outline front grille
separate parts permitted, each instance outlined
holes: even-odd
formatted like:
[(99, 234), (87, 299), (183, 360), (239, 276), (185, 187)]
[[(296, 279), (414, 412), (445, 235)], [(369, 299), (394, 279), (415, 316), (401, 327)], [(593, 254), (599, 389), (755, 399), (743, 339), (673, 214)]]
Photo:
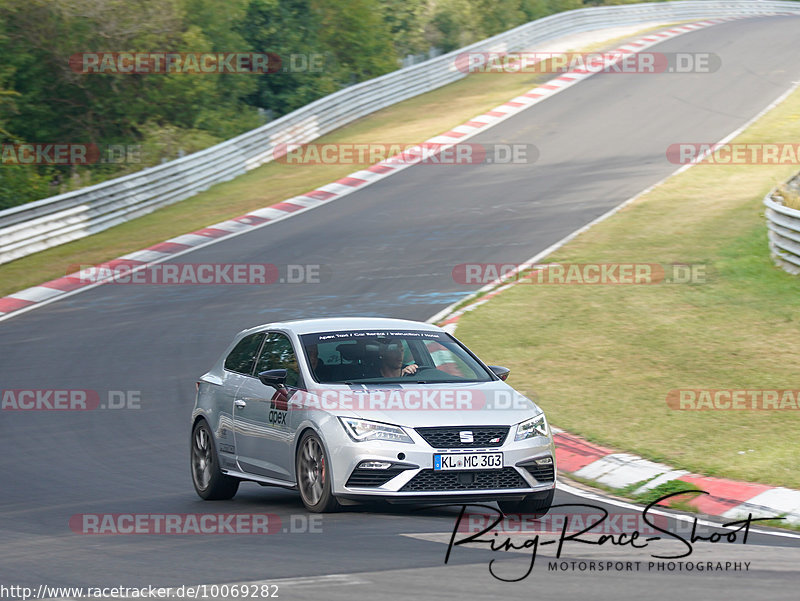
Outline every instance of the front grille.
[[(451, 426), (447, 427), (431, 427), (417, 428), (416, 431), (428, 444), (437, 449), (500, 447), (504, 443), (509, 431), (509, 426)], [(473, 442), (461, 442), (460, 433), (467, 431), (472, 432)]]
[(370, 469), (356, 468), (350, 476), (345, 485), (347, 487), (377, 487), (381, 486), (404, 471), (409, 468), (396, 467), (385, 469)]
[(523, 466), (538, 482), (550, 482), (555, 480), (554, 464), (544, 465), (538, 465), (532, 464)]
[(510, 466), (502, 469), (473, 471), (437, 471), (430, 469), (423, 470), (401, 488), (401, 492), (421, 492), (444, 491), (513, 489), (530, 487), (516, 470)]

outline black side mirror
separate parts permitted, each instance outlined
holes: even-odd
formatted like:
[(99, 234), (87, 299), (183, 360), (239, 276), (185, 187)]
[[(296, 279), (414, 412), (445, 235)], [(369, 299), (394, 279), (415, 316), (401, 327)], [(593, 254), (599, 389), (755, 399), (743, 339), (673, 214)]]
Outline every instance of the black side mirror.
[(502, 380), (504, 381), (509, 377), (510, 369), (505, 367), (499, 366), (488, 366), (490, 370)]
[(287, 369), (273, 369), (258, 373), (258, 378), (264, 385), (273, 387), (277, 389), (284, 389), (287, 376)]

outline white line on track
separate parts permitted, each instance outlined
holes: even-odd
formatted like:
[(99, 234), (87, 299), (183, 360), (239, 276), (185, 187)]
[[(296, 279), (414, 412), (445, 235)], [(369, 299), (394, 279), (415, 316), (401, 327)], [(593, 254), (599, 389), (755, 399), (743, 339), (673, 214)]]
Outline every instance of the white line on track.
[[(681, 166), (671, 173), (580, 228), (574, 231), (522, 263), (519, 267), (506, 273), (501, 277), (473, 292), (466, 295), (461, 299), (453, 303), (427, 320), (428, 323), (435, 323), (444, 319), (452, 313), (456, 307), (503, 284), (514, 278), (519, 271), (526, 266), (535, 264), (565, 245), (579, 235), (592, 227), (608, 218), (673, 177), (692, 167), (706, 157), (710, 153), (706, 152), (697, 157), (694, 162)], [(725, 144), (739, 135), (754, 123), (789, 97), (800, 85), (800, 81), (795, 81), (786, 91), (744, 124), (720, 140), (717, 144)], [(522, 280), (516, 280), (507, 285), (512, 285)]]

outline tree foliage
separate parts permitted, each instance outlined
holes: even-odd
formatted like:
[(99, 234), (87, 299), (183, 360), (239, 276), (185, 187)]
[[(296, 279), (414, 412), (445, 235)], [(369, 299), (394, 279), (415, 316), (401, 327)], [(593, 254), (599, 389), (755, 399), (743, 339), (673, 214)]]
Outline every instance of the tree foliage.
[[(446, 52), (551, 13), (583, 6), (582, 0), (225, 0), (0, 0), (0, 125), (2, 143), (77, 143), (138, 145), (142, 150), (142, 164), (98, 164), (87, 166), (0, 166), (0, 209), (46, 196), (174, 158), (236, 135), (347, 86), (397, 69), (405, 56), (425, 54), (433, 48)], [(166, 52), (204, 53), (235, 52), (270, 52), (281, 56), (281, 67), (276, 73), (165, 74), (82, 73), (69, 58), (85, 52)]]

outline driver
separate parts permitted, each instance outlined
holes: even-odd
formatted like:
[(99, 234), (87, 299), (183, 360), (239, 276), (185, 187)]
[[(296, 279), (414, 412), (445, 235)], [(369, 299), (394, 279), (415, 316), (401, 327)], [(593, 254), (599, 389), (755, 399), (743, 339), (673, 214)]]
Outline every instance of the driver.
[(418, 367), (414, 362), (403, 366), (404, 350), (402, 341), (398, 339), (392, 339), (380, 345), (379, 357), (380, 361), (380, 376), (390, 378), (395, 378), (416, 373)]
[(328, 380), (330, 377), (330, 370), (323, 360), (319, 358), (318, 344), (309, 344), (305, 347), (306, 352), (312, 372), (318, 381), (322, 382)]

